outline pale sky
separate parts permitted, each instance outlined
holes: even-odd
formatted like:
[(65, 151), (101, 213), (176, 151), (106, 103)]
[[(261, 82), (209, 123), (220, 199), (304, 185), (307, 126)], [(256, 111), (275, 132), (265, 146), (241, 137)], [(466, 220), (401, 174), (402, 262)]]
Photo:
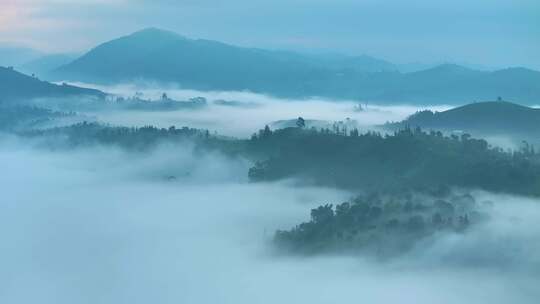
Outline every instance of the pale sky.
[(398, 63), (423, 62), (451, 62), (477, 64), (496, 67), (524, 66), (540, 70), (540, 0), (324, 0), (117, 0), (0, 0), (0, 44), (23, 45), (49, 52), (82, 52), (101, 43), (146, 27), (156, 27), (171, 30), (188, 37), (212, 39), (238, 45), (265, 48), (316, 51), (332, 51), (354, 55), (367, 54)]

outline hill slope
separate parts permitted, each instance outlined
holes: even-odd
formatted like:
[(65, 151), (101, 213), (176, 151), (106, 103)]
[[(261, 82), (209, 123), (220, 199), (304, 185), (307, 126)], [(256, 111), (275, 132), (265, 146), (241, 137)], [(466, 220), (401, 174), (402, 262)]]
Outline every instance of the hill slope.
[(206, 90), (244, 90), (286, 97), (303, 97), (318, 96), (342, 99), (361, 99), (397, 103), (404, 102), (427, 103), (459, 103), (490, 99), (500, 96), (523, 103), (540, 103), (540, 72), (519, 68), (508, 69), (492, 72), (483, 72), (448, 64), (413, 73), (400, 73), (395, 65), (367, 56), (354, 57), (305, 55), (286, 51), (272, 51), (238, 47), (214, 41), (188, 39), (172, 32), (155, 29), (147, 29), (102, 44), (71, 63), (61, 67), (54, 73), (57, 80), (63, 79), (107, 83), (127, 82), (139, 79), (154, 80), (178, 84), (187, 88)]
[(101, 98), (105, 96), (105, 93), (97, 90), (84, 88), (68, 85), (57, 85), (31, 77), (8, 68), (0, 67), (0, 102), (9, 102), (23, 99), (27, 99), (47, 97), (62, 97), (85, 96), (91, 96)]
[(394, 128), (402, 128), (406, 126), (428, 129), (448, 130), (451, 131), (457, 130), (484, 135), (503, 135), (516, 137), (520, 140), (532, 138), (540, 138), (540, 109), (532, 108), (508, 102), (500, 101), (495, 101), (491, 102), (483, 102), (470, 104), (441, 112), (424, 111), (418, 112), (401, 122), (387, 125), (387, 127)]
[(289, 128), (261, 133), (250, 140), (251, 148), (264, 153), (266, 160), (256, 162), (249, 172), (249, 176), (252, 181), (272, 181), (287, 178), (299, 178), (319, 185), (351, 189), (362, 189), (386, 192), (407, 189), (434, 189), (441, 185), (483, 189), (491, 191), (511, 192), (540, 195), (540, 156), (529, 150), (518, 153), (508, 153), (498, 148), (491, 148), (485, 140), (465, 137), (457, 139), (434, 133), (427, 133), (421, 130), (404, 129), (392, 135), (384, 136), (377, 133), (359, 134), (355, 132), (348, 135), (338, 134), (327, 131), (308, 130), (301, 128)]

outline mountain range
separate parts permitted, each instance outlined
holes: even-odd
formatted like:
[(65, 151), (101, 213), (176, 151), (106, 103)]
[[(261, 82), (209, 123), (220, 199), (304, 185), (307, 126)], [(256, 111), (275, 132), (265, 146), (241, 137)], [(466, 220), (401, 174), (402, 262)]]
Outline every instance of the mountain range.
[(149, 28), (101, 44), (76, 59), (64, 55), (43, 57), (21, 66), (20, 70), (29, 73), (36, 73), (41, 77), (55, 81), (78, 81), (105, 84), (115, 84), (136, 81), (151, 81), (177, 85), (182, 88), (202, 90), (248, 91), (281, 97), (294, 98), (320, 97), (339, 100), (343, 99), (369, 101), (378, 103), (449, 104), (457, 105), (483, 100), (492, 100), (499, 96), (518, 103), (531, 105), (540, 103), (540, 72), (524, 68), (509, 68), (492, 71), (479, 70), (453, 64), (444, 64), (413, 72), (404, 72), (402, 66), (369, 56), (348, 56), (336, 54), (303, 54), (294, 52), (241, 47), (204, 39), (190, 39), (169, 31)]

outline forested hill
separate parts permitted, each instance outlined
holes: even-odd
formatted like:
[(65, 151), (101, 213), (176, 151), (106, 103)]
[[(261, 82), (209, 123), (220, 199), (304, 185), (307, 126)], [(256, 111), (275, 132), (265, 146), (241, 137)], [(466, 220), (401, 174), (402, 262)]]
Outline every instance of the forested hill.
[(313, 254), (333, 252), (342, 253), (361, 253), (374, 255), (379, 258), (389, 258), (404, 254), (416, 248), (422, 250), (427, 240), (453, 233), (464, 233), (476, 225), (488, 221), (490, 208), (493, 203), (489, 201), (477, 201), (473, 195), (450, 190), (443, 187), (426, 192), (405, 191), (394, 193), (371, 193), (356, 197), (347, 202), (323, 205), (311, 210), (311, 219), (288, 230), (277, 231), (274, 239), (279, 248), (292, 253)]
[(60, 85), (53, 84), (45, 81), (42, 81), (37, 78), (20, 73), (11, 68), (0, 67), (0, 103), (10, 102), (24, 99), (57, 97), (89, 96), (99, 98), (103, 98), (106, 94), (98, 90), (83, 88), (64, 84)]
[(390, 191), (406, 189), (421, 189), (447, 186), (484, 189), (491, 191), (530, 195), (540, 195), (540, 155), (530, 147), (510, 153), (498, 148), (490, 148), (485, 140), (471, 138), (467, 135), (446, 137), (439, 132), (427, 133), (418, 129), (414, 130), (408, 129), (401, 130), (392, 135), (385, 136), (375, 133), (360, 134), (356, 131), (335, 133), (328, 130), (318, 131), (314, 129), (290, 128), (272, 131), (268, 127), (248, 140), (224, 138), (207, 131), (187, 128), (156, 128), (152, 127), (136, 128), (113, 127), (96, 124), (79, 124), (75, 126), (28, 132), (24, 136), (55, 138), (67, 146), (102, 144), (116, 145), (130, 149), (149, 149), (161, 142), (193, 141), (201, 151), (218, 151), (234, 157), (244, 157), (252, 160), (255, 164), (246, 174), (255, 182), (294, 178), (303, 183), (353, 190), (373, 190)]
[(186, 88), (205, 90), (245, 90), (278, 96), (302, 98), (316, 96), (340, 99), (358, 99), (391, 103), (460, 104), (477, 100), (488, 100), (497, 96), (503, 96), (521, 103), (532, 104), (540, 100), (540, 72), (522, 68), (512, 68), (491, 72), (479, 71), (451, 64), (446, 64), (411, 73), (401, 73), (395, 64), (367, 56), (309, 55), (285, 51), (275, 51), (241, 47), (204, 39), (189, 39), (172, 32), (150, 28), (99, 45), (74, 61), (59, 68), (52, 73), (56, 80), (73, 80), (106, 83), (116, 83), (144, 79), (178, 84)]
[(333, 133), (327, 130), (320, 131), (291, 128), (282, 130), (262, 132), (250, 142), (254, 153), (266, 154), (266, 159), (257, 163), (249, 172), (252, 181), (269, 181), (287, 178), (298, 178), (318, 185), (339, 187), (349, 189), (378, 189), (383, 190), (432, 188), (444, 185), (472, 188), (480, 188), (492, 191), (540, 195), (540, 156), (529, 147), (525, 147), (522, 151), (508, 153), (499, 148), (491, 148), (485, 140), (471, 138), (467, 135), (446, 137), (439, 132), (427, 133), (419, 129), (414, 130), (406, 129), (398, 131), (393, 135), (383, 136), (376, 133), (359, 134), (354, 130), (349, 135)]
[(430, 129), (454, 131), (458, 130), (468, 132), (473, 132), (492, 135), (496, 134), (514, 136), (530, 137), (536, 137), (540, 138), (540, 109), (532, 108), (508, 102), (500, 101), (494, 101), (492, 102), (482, 102), (474, 103), (452, 109), (442, 112), (420, 111), (401, 122), (386, 125), (387, 128), (399, 129), (409, 126), (414, 128), (418, 126), (424, 129)]

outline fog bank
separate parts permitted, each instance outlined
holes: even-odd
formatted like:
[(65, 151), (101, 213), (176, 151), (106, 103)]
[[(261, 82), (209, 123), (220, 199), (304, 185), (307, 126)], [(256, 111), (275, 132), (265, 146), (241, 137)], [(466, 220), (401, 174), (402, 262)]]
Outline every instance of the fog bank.
[[(4, 185), (0, 205), (0, 303), (282, 303), (323, 303), (360, 301), (378, 303), (536, 303), (540, 295), (538, 272), (531, 268), (538, 265), (539, 254), (537, 224), (540, 219), (540, 206), (537, 200), (478, 193), (482, 198), (495, 201), (491, 226), (480, 227), (468, 236), (451, 236), (436, 241), (393, 263), (382, 263), (360, 257), (327, 256), (312, 258), (275, 256), (268, 241), (276, 229), (288, 228), (308, 218), (309, 209), (324, 203), (337, 203), (348, 199), (353, 194), (331, 189), (298, 187), (290, 183), (252, 184), (245, 179), (247, 163), (228, 159), (218, 154), (195, 155), (189, 146), (164, 146), (149, 154), (132, 154), (109, 148), (97, 148), (67, 152), (38, 150), (25, 144), (2, 139), (0, 147), (0, 184)], [(475, 259), (494, 251), (512, 257), (482, 264)], [(180, 177), (168, 182), (164, 177), (174, 174)]]
[[(207, 91), (200, 91), (179, 89), (174, 86), (165, 86), (153, 83), (104, 86), (85, 83), (72, 83), (75, 85), (99, 89), (117, 96), (127, 98), (132, 97), (139, 93), (140, 98), (155, 100), (159, 100), (164, 92), (169, 98), (182, 101), (195, 97), (205, 97), (208, 101), (209, 106), (196, 110), (156, 111), (101, 111), (89, 113), (101, 121), (118, 125), (133, 125), (140, 126), (152, 124), (161, 127), (167, 127), (171, 125), (186, 125), (191, 127), (209, 129), (225, 135), (241, 137), (247, 137), (267, 124), (280, 120), (289, 119), (295, 119), (300, 116), (306, 119), (330, 121), (342, 121), (348, 118), (356, 121), (360, 129), (369, 129), (376, 125), (392, 121), (399, 121), (421, 109), (428, 109), (442, 111), (450, 108), (450, 106), (435, 106), (391, 105), (383, 106), (364, 101), (340, 101), (315, 98), (307, 100), (285, 99), (247, 92)], [(217, 105), (215, 101), (229, 101), (238, 102), (238, 106)], [(363, 111), (357, 111), (358, 105), (362, 106)]]

